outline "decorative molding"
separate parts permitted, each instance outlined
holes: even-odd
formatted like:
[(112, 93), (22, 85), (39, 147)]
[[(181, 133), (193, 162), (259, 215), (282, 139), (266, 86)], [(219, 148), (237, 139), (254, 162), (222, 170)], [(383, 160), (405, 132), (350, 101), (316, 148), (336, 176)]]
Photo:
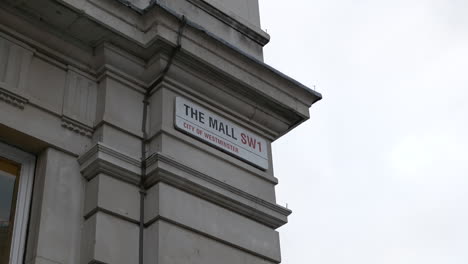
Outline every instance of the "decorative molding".
[(62, 122), (62, 126), (81, 135), (91, 138), (94, 131), (93, 126), (95, 118), (97, 99), (97, 85), (95, 81), (73, 66), (67, 66), (67, 77), (63, 99)]
[(254, 202), (262, 205), (280, 213), (287, 215), (291, 214), (290, 210), (259, 198), (234, 187), (207, 175), (192, 168), (177, 161), (173, 158), (159, 152), (150, 156), (147, 160), (147, 168), (149, 169), (153, 166), (159, 161), (160, 161), (204, 180), (220, 187), (245, 198)]
[(38, 42), (24, 35), (13, 29), (15, 27), (10, 27), (6, 25), (0, 24), (0, 36), (28, 50), (37, 57), (49, 62), (54, 65), (64, 70), (65, 70), (72, 65), (78, 69), (82, 71), (90, 72), (94, 72), (93, 68), (91, 68), (88, 64), (84, 64), (69, 56), (65, 55), (58, 50)]
[(280, 259), (275, 259), (270, 256), (265, 255), (252, 250), (249, 248), (240, 246), (227, 240), (217, 237), (205, 232), (178, 222), (163, 216), (159, 215), (144, 224), (146, 228), (155, 223), (160, 222), (164, 222), (166, 223), (196, 234), (200, 235), (205, 238), (214, 240), (225, 245), (229, 246), (250, 254), (261, 258), (267, 260), (272, 263), (279, 263)]
[(141, 162), (140, 161), (136, 159), (126, 155), (106, 145), (101, 142), (100, 142), (95, 145), (86, 153), (80, 157), (79, 157), (78, 161), (82, 164), (92, 156), (98, 153), (102, 153), (107, 154), (116, 158), (122, 161), (130, 164), (134, 166), (140, 167), (141, 166)]
[[(219, 94), (219, 91), (215, 92), (215, 89), (206, 89), (207, 93), (204, 91), (196, 91), (199, 93), (194, 93), (193, 89), (194, 86), (190, 87), (167, 75), (159, 87), (153, 88), (152, 93), (153, 93), (162, 87), (172, 91), (176, 94), (183, 96), (200, 104), (206, 108), (216, 112), (220, 112), (225, 118), (233, 120), (238, 120), (237, 122), (242, 124), (258, 134), (260, 134), (272, 141), (278, 138), (278, 133), (272, 127), (276, 128), (280, 125), (273, 125), (279, 122), (283, 123), (284, 118), (279, 115), (274, 115), (271, 113), (267, 116), (263, 116), (264, 119), (269, 118), (267, 123), (270, 127), (254, 120), (255, 114), (258, 110), (264, 112), (268, 110), (260, 110), (258, 105), (253, 104), (246, 99), (243, 99), (246, 104), (241, 107), (239, 103), (236, 108), (232, 103), (228, 107), (224, 99), (230, 97), (228, 96), (219, 97), (215, 99), (215, 95), (211, 94), (211, 92), (215, 93)], [(251, 111), (253, 113), (249, 115), (245, 114), (250, 106), (253, 109), (258, 109)], [(234, 100), (232, 94), (225, 92), (231, 96), (231, 102)], [(191, 71), (191, 69), (187, 69), (187, 71)], [(229, 83), (233, 81), (225, 81)], [(261, 98), (258, 96), (254, 98)], [(190, 74), (195, 74), (191, 72)]]
[(86, 214), (84, 215), (84, 219), (87, 220), (97, 213), (101, 213), (118, 218), (118, 219), (129, 222), (134, 224), (139, 225), (140, 222), (129, 217), (123, 215), (106, 209), (101, 207), (97, 206)]
[(145, 95), (146, 89), (148, 85), (132, 76), (127, 74), (116, 68), (108, 64), (105, 64), (98, 69), (97, 81), (100, 82), (106, 77), (110, 78), (125, 85), (138, 92)]
[(100, 159), (98, 159), (93, 162), (87, 167), (81, 171), (83, 176), (88, 180), (92, 179), (99, 174), (102, 173), (117, 179), (134, 185), (138, 185), (140, 181), (140, 175), (136, 173), (121, 167), (119, 165)]
[(216, 7), (202, 0), (188, 0), (189, 2), (203, 10), (207, 13), (244, 35), (254, 41), (261, 46), (265, 46), (270, 40), (270, 36), (259, 28), (256, 30), (252, 28), (258, 28), (253, 25), (249, 25), (250, 23), (246, 21), (242, 18), (237, 16), (237, 14), (235, 18)]
[[(1, 87), (0, 88), (0, 100), (1, 100), (12, 105), (21, 109), (24, 109), (25, 105), (26, 104), (30, 101), (29, 100), (21, 96), (11, 92)], [(2, 86), (3, 86), (1, 82), (0, 84)]]
[[(157, 153), (147, 158), (147, 168), (149, 172), (144, 185), (148, 188), (160, 182), (163, 182), (214, 203), (275, 229), (287, 223), (287, 216), (291, 214), (291, 210), (264, 200), (243, 191), (191, 168), (161, 153)], [(219, 188), (235, 195), (235, 197), (230, 197), (212, 189), (201, 185), (179, 175), (173, 171), (173, 168), (183, 171), (204, 181), (214, 185)], [(240, 201), (245, 199), (247, 203)]]
[[(202, 0), (187, 0), (188, 2), (204, 11), (209, 15), (215, 18), (221, 22), (234, 29), (243, 35), (254, 41), (261, 46), (265, 46), (270, 40), (270, 36), (260, 28), (250, 23), (250, 22), (234, 13), (229, 14), (223, 11), (221, 7), (212, 4)], [(139, 14), (143, 15), (147, 13), (156, 6), (158, 6), (172, 13), (175, 13), (169, 6), (158, 1), (149, 1), (145, 4), (136, 5), (130, 1), (118, 0), (117, 1), (133, 10)], [(93, 3), (100, 8), (109, 12), (103, 5), (96, 2)], [(144, 32), (149, 32), (151, 28), (143, 27), (139, 29)], [(123, 20), (129, 25), (130, 21)], [(115, 13), (110, 13), (115, 16), (119, 15)]]
[(97, 103), (97, 85), (95, 81), (77, 71), (75, 71), (73, 67), (69, 67), (68, 70), (63, 101), (63, 115), (80, 123), (88, 127), (92, 127), (94, 123)]
[(203, 142), (195, 141), (187, 135), (183, 133), (174, 133), (173, 130), (168, 129), (166, 126), (162, 126), (155, 134), (150, 136), (147, 142), (151, 142), (157, 137), (163, 134), (176, 140), (178, 140), (210, 155), (217, 158), (229, 163), (238, 168), (250, 174), (270, 183), (270, 184), (277, 185), (279, 181), (276, 177), (272, 176), (261, 170), (253, 166), (245, 166), (245, 162), (227, 154), (220, 155), (220, 151), (214, 148), (210, 149), (206, 149), (206, 146)]
[(66, 66), (66, 70), (68, 71), (72, 71), (88, 79), (90, 80), (88, 81), (96, 82), (97, 80), (95, 76), (95, 72), (93, 70), (92, 72), (88, 70), (84, 70), (70, 64), (67, 64)]
[(124, 133), (129, 136), (137, 138), (140, 140), (144, 139), (141, 131), (139, 134), (126, 128), (121, 127), (111, 122), (111, 121), (102, 120), (94, 126), (94, 129), (97, 130), (102, 127), (105, 126), (109, 127), (120, 132)]
[[(259, 59), (252, 56), (206, 31), (192, 23), (189, 23), (195, 31), (191, 34), (185, 34), (183, 41), (188, 44), (183, 47), (184, 52), (178, 53), (177, 60), (184, 54), (190, 54), (192, 61), (198, 61), (198, 65), (211, 65), (214, 73), (218, 73), (227, 79), (232, 80), (224, 83), (229, 84), (235, 80), (239, 82), (239, 87), (244, 87), (246, 91), (255, 91), (267, 102), (274, 102), (275, 108), (280, 116), (292, 116), (293, 120), (286, 128), (275, 129), (274, 139), (276, 139), (309, 117), (308, 106), (320, 99), (321, 95), (309, 89), (265, 64)], [(155, 39), (157, 34), (151, 30), (146, 33), (147, 38), (143, 40), (138, 36), (128, 36), (127, 41), (141, 43), (140, 48), (131, 51), (146, 59), (160, 50), (152, 50), (155, 46), (160, 45), (166, 40), (166, 44), (174, 44), (172, 39), (176, 33), (174, 26), (163, 24), (164, 30), (158, 31), (160, 39)], [(131, 50), (135, 45), (125, 42), (120, 48), (124, 50)], [(136, 70), (129, 75), (140, 77), (142, 73)], [(163, 17), (173, 15), (179, 18), (174, 12), (169, 14), (161, 13)], [(236, 87), (229, 87), (229, 91), (239, 92)], [(121, 62), (119, 59), (107, 62), (112, 64)], [(162, 17), (152, 18), (156, 21), (163, 20)], [(211, 38), (203, 37), (206, 32)], [(56, 49), (66, 53), (67, 50)], [(90, 34), (96, 31), (91, 29)], [(97, 27), (100, 24), (92, 24)], [(219, 43), (225, 43), (219, 47)], [(134, 70), (135, 67), (127, 67)], [(106, 41), (106, 37), (102, 41)]]
[(24, 109), (25, 104), (29, 102), (26, 98), (20, 95), (24, 93), (28, 73), (33, 54), (33, 51), (22, 46), (17, 43), (11, 41), (2, 34), (0, 37), (0, 99), (21, 109)]
[(59, 61), (57, 60), (53, 57), (44, 53), (37, 51), (36, 51), (34, 55), (38, 58), (51, 64), (63, 70), (67, 70), (68, 68), (67, 64), (64, 62)]
[[(147, 166), (148, 172), (145, 183), (145, 187), (149, 188), (159, 182), (163, 182), (214, 203), (272, 228), (277, 228), (287, 223), (287, 216), (291, 214), (291, 210), (264, 200), (229, 185), (191, 168), (161, 153), (157, 153), (147, 158)], [(102, 173), (107, 175), (134, 185), (139, 185), (141, 178), (140, 174), (141, 170), (141, 162), (116, 150), (101, 143), (98, 143), (81, 156), (78, 159), (83, 177), (90, 180)], [(187, 173), (207, 183), (215, 186), (214, 189), (195, 182), (180, 175), (180, 171)], [(219, 191), (219, 189), (227, 192), (227, 194)], [(178, 174), (174, 169), (179, 170)]]
[(119, 151), (109, 147), (99, 142), (90, 149), (84, 154), (78, 158), (78, 161), (81, 166), (81, 173), (86, 179), (90, 180), (100, 173), (103, 173), (111, 177), (136, 185), (140, 183), (141, 178), (140, 174), (141, 170), (141, 162), (138, 160), (121, 153)]
[(62, 127), (64, 127), (72, 131), (84, 136), (91, 138), (93, 134), (94, 130), (90, 127), (70, 118), (66, 117), (67, 116), (62, 116), (61, 123)]

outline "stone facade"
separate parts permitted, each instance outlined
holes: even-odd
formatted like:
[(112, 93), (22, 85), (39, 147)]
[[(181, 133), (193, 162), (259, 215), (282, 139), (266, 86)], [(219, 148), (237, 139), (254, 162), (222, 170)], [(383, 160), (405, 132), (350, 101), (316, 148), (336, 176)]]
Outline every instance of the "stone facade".
[[(131, 1), (105, 0), (44, 0), (24, 1), (0, 0), (0, 140), (37, 156), (24, 261), (28, 264), (53, 264), (105, 263), (114, 264), (143, 263), (175, 264), (242, 263), (281, 263), (278, 231), (274, 230), (286, 223), (290, 210), (276, 204), (274, 187), (279, 182), (274, 176), (271, 160), (271, 143), (308, 118), (310, 106), (322, 96), (263, 63), (262, 49), (270, 37), (260, 30), (257, 0), (227, 1), (180, 0), (162, 1), (137, 0)], [(260, 169), (174, 128), (175, 97), (183, 97), (266, 139), (269, 159), (268, 170)]]

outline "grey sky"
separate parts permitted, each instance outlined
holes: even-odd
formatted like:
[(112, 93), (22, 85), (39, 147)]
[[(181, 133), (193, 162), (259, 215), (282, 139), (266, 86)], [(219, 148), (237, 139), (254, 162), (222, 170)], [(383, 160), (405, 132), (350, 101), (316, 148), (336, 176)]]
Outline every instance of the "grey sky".
[(322, 0), (296, 1), (262, 0), (260, 4), (262, 26), (273, 38), (265, 49), (265, 62), (323, 93), (324, 99), (312, 107), (310, 120), (279, 140), (274, 145), (275, 172), (280, 181), (277, 190), (278, 202), (293, 210), (289, 223), (280, 229), (282, 242), (283, 263), (350, 264), (428, 264), (439, 263), (468, 264), (468, 138), (468, 1), (443, 0), (367, 1)]

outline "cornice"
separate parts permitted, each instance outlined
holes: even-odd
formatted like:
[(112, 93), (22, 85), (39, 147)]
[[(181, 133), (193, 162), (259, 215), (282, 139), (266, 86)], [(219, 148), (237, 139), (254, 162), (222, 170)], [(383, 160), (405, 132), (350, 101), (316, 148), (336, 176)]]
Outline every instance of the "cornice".
[[(166, 183), (231, 210), (254, 220), (272, 228), (277, 228), (287, 223), (287, 216), (291, 214), (290, 210), (252, 195), (182, 164), (174, 159), (161, 153), (156, 153), (147, 159), (146, 164), (148, 173), (145, 182), (145, 187), (149, 188), (158, 182), (162, 182)], [(141, 162), (101, 143), (97, 143), (78, 159), (83, 177), (89, 180), (102, 173), (120, 180), (136, 185), (140, 184), (140, 170)], [(202, 180), (202, 184), (179, 175), (176, 171), (181, 171)]]
[(146, 228), (152, 225), (159, 222), (163, 222), (186, 230), (200, 235), (206, 238), (211, 239), (226, 245), (230, 247), (235, 248), (242, 251), (247, 253), (258, 257), (268, 261), (268, 263), (278, 263), (282, 260), (273, 257), (266, 254), (261, 254), (246, 247), (240, 246), (227, 240), (208, 234), (210, 233), (204, 232), (199, 230), (183, 224), (170, 218), (163, 216), (159, 215), (144, 224)]
[[(210, 102), (210, 105), (204, 107), (210, 108), (214, 106), (218, 109), (223, 109), (223, 111), (242, 120), (244, 124), (250, 124), (257, 133), (265, 134), (269, 139), (273, 141), (278, 138), (280, 134), (287, 130), (292, 120), (301, 119), (308, 116), (308, 111), (307, 114), (297, 107), (297, 103), (292, 96), (280, 90), (274, 91), (276, 99), (261, 92), (255, 88), (251, 89), (240, 81), (229, 76), (215, 71), (208, 66), (198, 60), (190, 60), (187, 54), (178, 56), (174, 63), (184, 71), (177, 72), (174, 70), (166, 76), (163, 82), (165, 87), (179, 93), (184, 93), (197, 98), (203, 98), (205, 102)], [(259, 76), (251, 73), (245, 78), (262, 80)], [(283, 102), (294, 102), (294, 109)], [(186, 76), (181, 75), (191, 75), (194, 81), (189, 82)], [(221, 96), (219, 90), (230, 96)], [(244, 105), (238, 104), (234, 102), (242, 102)], [(276, 100), (276, 105), (270, 102)], [(231, 63), (226, 61), (224, 65)], [(211, 87), (216, 87), (216, 89), (211, 89)], [(196, 81), (198, 77), (200, 81)]]
[(145, 94), (146, 90), (146, 88), (148, 85), (141, 81), (135, 78), (108, 64), (104, 64), (97, 70), (98, 74), (97, 81), (100, 82), (105, 78), (107, 77), (112, 79), (121, 83), (142, 94)]
[[(0, 10), (0, 34), (16, 44), (21, 46), (29, 50), (35, 55), (65, 70), (67, 69), (67, 65), (76, 67), (76, 68), (86, 72), (92, 73), (93, 69), (90, 67), (89, 62), (92, 61), (86, 52), (92, 51), (89, 47), (83, 52), (83, 46), (69, 48), (72, 46), (68, 46), (65, 52), (59, 48), (67, 46), (63, 44), (67, 41), (63, 39), (63, 35), (59, 34), (59, 38), (50, 38), (50, 29), (43, 30), (45, 29), (38, 23), (35, 24), (36, 27), (24, 32), (26, 23), (34, 23), (30, 20), (24, 20), (23, 16), (19, 16), (11, 7), (2, 4)], [(38, 38), (37, 35), (51, 41), (50, 43), (44, 42), (44, 39)], [(77, 51), (80, 55), (76, 55)], [(52, 43), (55, 45), (50, 45)]]
[[(192, 194), (229, 209), (270, 227), (275, 229), (287, 223), (287, 216), (291, 214), (291, 210), (278, 205), (264, 200), (243, 191), (182, 164), (172, 158), (160, 153), (156, 153), (148, 158), (147, 163), (147, 168), (148, 172), (145, 183), (147, 188), (159, 182), (164, 182)], [(180, 176), (176, 171), (182, 171), (201, 180), (223, 191), (222, 192), (216, 191), (209, 187), (203, 185), (184, 177)], [(226, 192), (231, 195), (223, 194)]]
[(140, 161), (136, 159), (121, 153), (121, 152), (100, 142), (96, 144), (85, 153), (78, 158), (78, 163), (83, 164), (87, 161), (93, 156), (98, 153), (102, 153), (107, 154), (110, 156), (117, 158), (117, 159), (130, 164), (134, 166), (138, 166), (139, 167), (141, 163)]
[(228, 14), (224, 12), (219, 8), (212, 5), (202, 0), (187, 0), (187, 1), (200, 8), (212, 16), (216, 18), (254, 41), (260, 45), (265, 46), (270, 40), (270, 36), (265, 32), (253, 25), (248, 22), (237, 16)]
[(124, 181), (136, 185), (138, 185), (140, 181), (140, 168), (141, 164), (139, 160), (135, 159), (120, 152), (99, 142), (90, 149), (84, 154), (79, 157), (78, 161), (81, 166), (82, 175), (89, 180), (93, 178), (100, 173), (103, 173), (107, 175)]
[[(157, 133), (153, 134), (147, 141), (148, 144), (157, 137), (161, 135), (164, 135), (183, 142), (185, 144), (187, 144), (199, 150), (204, 151), (209, 155), (220, 159), (240, 169), (245, 171), (251, 175), (259, 178), (274, 185), (278, 185), (278, 178), (274, 177), (268, 175), (263, 171), (253, 166), (245, 166), (245, 162), (240, 160), (239, 159), (228, 154), (220, 151), (214, 148), (207, 151), (205, 143), (193, 141), (191, 137), (183, 133), (178, 133), (165, 126), (162, 126)], [(222, 153), (224, 154), (222, 156), (218, 155)]]
[[(246, 117), (255, 121), (269, 120), (263, 123), (275, 132), (270, 135), (276, 139), (309, 118), (309, 107), (315, 102), (321, 99), (321, 95), (277, 71), (261, 61), (219, 38), (200, 26), (188, 21), (188, 26), (184, 32), (181, 51), (175, 56), (174, 64), (187, 65), (183, 70), (194, 69), (208, 82), (214, 81), (221, 84), (218, 87), (244, 100), (260, 111), (255, 111), (254, 115)], [(110, 49), (117, 54), (126, 58), (137, 66), (127, 67), (119, 60), (100, 61), (94, 56), (94, 64), (100, 74), (98, 80), (106, 76), (124, 83), (133, 89), (142, 92), (160, 72), (154, 67), (152, 58), (157, 54), (162, 54), (171, 51), (179, 24), (180, 16), (169, 11), (165, 12), (158, 9), (157, 16), (153, 17), (155, 30), (148, 30), (145, 38), (138, 40), (137, 36), (126, 35), (114, 28), (117, 24), (110, 27), (105, 27), (106, 31), (98, 45), (96, 51), (102, 46)], [(89, 23), (97, 30), (87, 30), (91, 32), (103, 30), (105, 24), (99, 23)], [(84, 15), (81, 19), (94, 20), (99, 19)], [(131, 11), (127, 8), (123, 8), (121, 15)], [(64, 47), (62, 52), (68, 54), (69, 47)], [(91, 7), (85, 6), (83, 10), (79, 9), (83, 13)], [(63, 59), (58, 56), (53, 57), (62, 63)], [(121, 20), (116, 19), (116, 23), (128, 23)], [(137, 19), (143, 19), (141, 15), (135, 14)], [(106, 44), (111, 38), (113, 45)], [(158, 63), (164, 63), (164, 55), (162, 58)], [(92, 75), (97, 71), (88, 70)], [(75, 67), (85, 70), (83, 67), (79, 67), (73, 63)], [(136, 24), (133, 31), (138, 31)], [(82, 53), (75, 51), (73, 55)], [(275, 117), (279, 121), (272, 122)], [(29, 40), (28, 45), (33, 44)], [(126, 76), (120, 73), (125, 72)]]
[[(199, 8), (211, 16), (230, 27), (234, 29), (243, 35), (264, 47), (270, 40), (270, 36), (261, 29), (233, 13), (229, 14), (219, 7), (202, 0), (186, 0), (191, 4)], [(123, 5), (128, 7), (132, 10), (141, 15), (146, 15), (157, 7), (159, 7), (175, 15), (181, 16), (181, 14), (167, 5), (157, 0), (147, 1), (149, 2), (147, 6), (141, 5), (136, 5), (124, 0), (115, 0)], [(151, 29), (147, 27), (143, 27), (140, 29), (144, 32), (150, 31)], [(155, 25), (152, 22), (151, 25)]]
[(136, 220), (116, 212), (97, 206), (83, 216), (85, 220), (87, 220), (95, 215), (99, 213), (101, 213), (118, 218), (119, 219), (137, 225), (139, 225), (140, 222)]

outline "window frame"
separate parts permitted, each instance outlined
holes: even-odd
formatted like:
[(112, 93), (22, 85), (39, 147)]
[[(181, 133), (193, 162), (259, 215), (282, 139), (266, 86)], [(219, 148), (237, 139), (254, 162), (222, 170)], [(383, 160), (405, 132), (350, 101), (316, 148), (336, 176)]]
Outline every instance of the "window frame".
[(19, 177), (15, 214), (14, 218), (13, 229), (10, 251), (9, 264), (23, 263), (24, 252), (25, 248), (25, 242), (29, 216), (33, 183), (36, 157), (33, 155), (11, 146), (0, 141), (0, 156), (4, 158), (20, 164), (21, 166)]

